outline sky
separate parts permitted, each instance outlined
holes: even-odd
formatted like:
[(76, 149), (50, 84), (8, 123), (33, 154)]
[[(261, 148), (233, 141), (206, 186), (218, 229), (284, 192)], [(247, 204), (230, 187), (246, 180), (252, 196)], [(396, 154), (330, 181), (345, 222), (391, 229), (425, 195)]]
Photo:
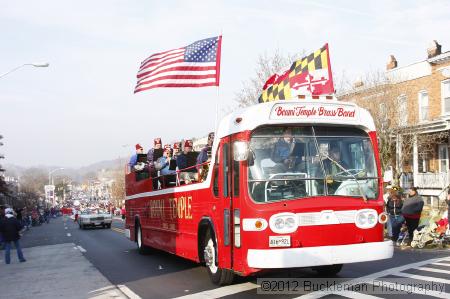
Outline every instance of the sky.
[[(24, 63), (49, 62), (49, 68), (37, 68), (26, 66), (0, 79), (0, 133), (4, 138), (0, 153), (6, 157), (3, 162), (28, 167), (40, 165), (56, 165), (66, 167), (80, 167), (99, 161), (125, 157), (134, 152), (134, 145), (139, 142), (146, 150), (152, 145), (154, 137), (161, 137), (164, 144), (185, 138), (201, 137), (214, 129), (216, 105), (218, 101), (220, 115), (235, 104), (234, 98), (245, 82), (254, 75), (258, 56), (272, 54), (278, 50), (284, 53), (309, 53), (329, 42), (331, 64), (335, 77), (357, 78), (368, 72), (385, 68), (389, 55), (395, 55), (400, 67), (426, 59), (426, 49), (432, 40), (437, 40), (442, 46), (442, 52), (450, 50), (450, 16), (450, 1), (324, 1), (281, 0), (277, 1), (215, 1), (211, 0), (171, 1), (80, 0), (72, 1), (51, 0), (29, 1), (14, 1), (0, 0), (0, 75)], [(220, 88), (162, 88), (133, 94), (139, 63), (153, 53), (185, 46), (197, 40), (219, 35), (223, 34)]]

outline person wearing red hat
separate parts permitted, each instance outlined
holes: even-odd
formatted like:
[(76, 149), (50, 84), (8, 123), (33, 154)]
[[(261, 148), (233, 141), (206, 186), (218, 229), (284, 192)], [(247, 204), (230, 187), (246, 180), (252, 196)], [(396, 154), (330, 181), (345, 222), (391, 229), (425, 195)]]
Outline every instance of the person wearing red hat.
[(181, 142), (175, 142), (173, 145), (173, 159), (174, 157), (175, 161), (180, 154), (181, 148)]
[(180, 176), (180, 180), (184, 181), (186, 183), (184, 184), (189, 184), (193, 182), (193, 181), (197, 181), (197, 171), (196, 167), (192, 167), (188, 169), (185, 169), (189, 167), (188, 162), (188, 154), (193, 151), (192, 150), (193, 143), (192, 140), (186, 140), (185, 139), (183, 152), (179, 155), (176, 161), (177, 161), (177, 166), (180, 171), (181, 169)]
[(135, 154), (131, 156), (129, 163), (129, 167), (132, 169), (137, 164), (137, 160), (138, 154), (143, 154), (143, 148), (140, 144), (136, 144), (135, 146), (136, 152)]
[[(154, 153), (154, 152), (157, 148), (158, 150), (162, 148), (162, 143), (161, 138), (155, 138), (154, 141), (154, 147), (149, 150), (147, 154), (147, 158), (148, 166), (150, 177), (155, 178), (157, 177), (157, 171), (155, 168), (155, 163), (156, 161)], [(153, 189), (157, 189), (158, 185), (158, 181), (157, 179), (153, 179)]]

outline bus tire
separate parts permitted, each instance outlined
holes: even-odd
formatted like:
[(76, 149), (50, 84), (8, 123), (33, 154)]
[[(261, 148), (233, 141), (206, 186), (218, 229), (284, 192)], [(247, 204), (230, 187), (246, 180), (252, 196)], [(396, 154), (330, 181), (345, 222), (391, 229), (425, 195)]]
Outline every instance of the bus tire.
[(313, 270), (314, 270), (320, 275), (326, 275), (333, 276), (337, 274), (342, 270), (343, 266), (343, 264), (333, 264), (335, 265), (330, 265), (314, 267)]
[(206, 266), (207, 271), (210, 278), (213, 283), (220, 286), (232, 284), (234, 277), (234, 273), (232, 270), (220, 268), (218, 266), (218, 254), (217, 245), (210, 230), (207, 230), (204, 240), (204, 258)]
[(148, 254), (150, 251), (149, 247), (145, 246), (143, 243), (142, 238), (142, 234), (141, 225), (138, 223), (136, 223), (136, 243), (138, 248), (138, 252), (143, 255)]

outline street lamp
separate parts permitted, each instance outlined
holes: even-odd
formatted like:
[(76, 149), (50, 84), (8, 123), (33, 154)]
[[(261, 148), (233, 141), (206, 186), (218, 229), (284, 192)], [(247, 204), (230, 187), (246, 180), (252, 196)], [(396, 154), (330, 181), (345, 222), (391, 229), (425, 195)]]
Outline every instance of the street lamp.
[(23, 64), (5, 73), (0, 75), (0, 79), (1, 78), (21, 68), (25, 66), (42, 67), (48, 67), (49, 65), (48, 61), (43, 63), (29, 63)]
[(49, 175), (49, 185), (53, 185), (53, 181), (52, 183), (53, 180), (51, 174), (59, 170), (63, 170), (65, 168), (59, 168), (55, 169), (49, 172), (48, 177)]

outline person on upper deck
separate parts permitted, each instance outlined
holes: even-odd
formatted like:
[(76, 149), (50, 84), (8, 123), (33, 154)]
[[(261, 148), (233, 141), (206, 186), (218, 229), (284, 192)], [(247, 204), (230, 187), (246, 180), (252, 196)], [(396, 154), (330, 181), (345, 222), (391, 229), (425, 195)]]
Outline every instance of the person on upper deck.
[(171, 158), (172, 160), (172, 150), (169, 145), (168, 147), (166, 144), (163, 154), (163, 156), (159, 158), (158, 159), (155, 163), (155, 169), (160, 171), (160, 175), (166, 175), (175, 174), (176, 172), (175, 170), (171, 170), (169, 169)]
[(143, 147), (139, 144), (137, 144), (135, 145), (136, 153), (132, 155), (129, 162), (129, 166), (132, 171), (133, 169), (133, 167), (137, 164), (137, 160), (138, 154), (143, 154)]
[(199, 179), (200, 181), (204, 181), (208, 172), (209, 164), (200, 165), (206, 162), (211, 160), (212, 144), (213, 146), (214, 138), (214, 132), (210, 132), (208, 135), (207, 144), (200, 152), (197, 158), (198, 172)]
[(173, 145), (173, 159), (177, 160), (177, 159), (181, 153), (181, 142), (175, 142)]
[(166, 187), (170, 186), (170, 183), (174, 183), (176, 179), (176, 177), (175, 179), (176, 170), (170, 170), (170, 162), (172, 159), (172, 150), (169, 145), (168, 147), (166, 144), (163, 154), (163, 156), (159, 158), (158, 159), (155, 163), (155, 169), (159, 171), (159, 175), (158, 179), (160, 183), (162, 188), (166, 188)]
[(211, 158), (212, 145), (214, 140), (214, 132), (210, 132), (208, 135), (207, 144), (200, 152), (197, 158), (197, 164), (201, 164), (207, 161)]
[(178, 156), (177, 160), (177, 166), (180, 171), (180, 179), (184, 181), (187, 184), (197, 180), (197, 171), (196, 167), (192, 167), (188, 169), (186, 169), (188, 166), (188, 156), (189, 152), (192, 152), (192, 147), (193, 143), (192, 140), (186, 140), (184, 144), (184, 148), (182, 153)]
[(155, 164), (154, 157), (154, 150), (157, 149), (161, 149), (162, 147), (162, 145), (161, 138), (155, 138), (154, 141), (154, 147), (149, 150), (147, 154), (147, 158), (149, 170), (151, 177), (156, 176), (156, 172), (154, 168), (154, 162)]

